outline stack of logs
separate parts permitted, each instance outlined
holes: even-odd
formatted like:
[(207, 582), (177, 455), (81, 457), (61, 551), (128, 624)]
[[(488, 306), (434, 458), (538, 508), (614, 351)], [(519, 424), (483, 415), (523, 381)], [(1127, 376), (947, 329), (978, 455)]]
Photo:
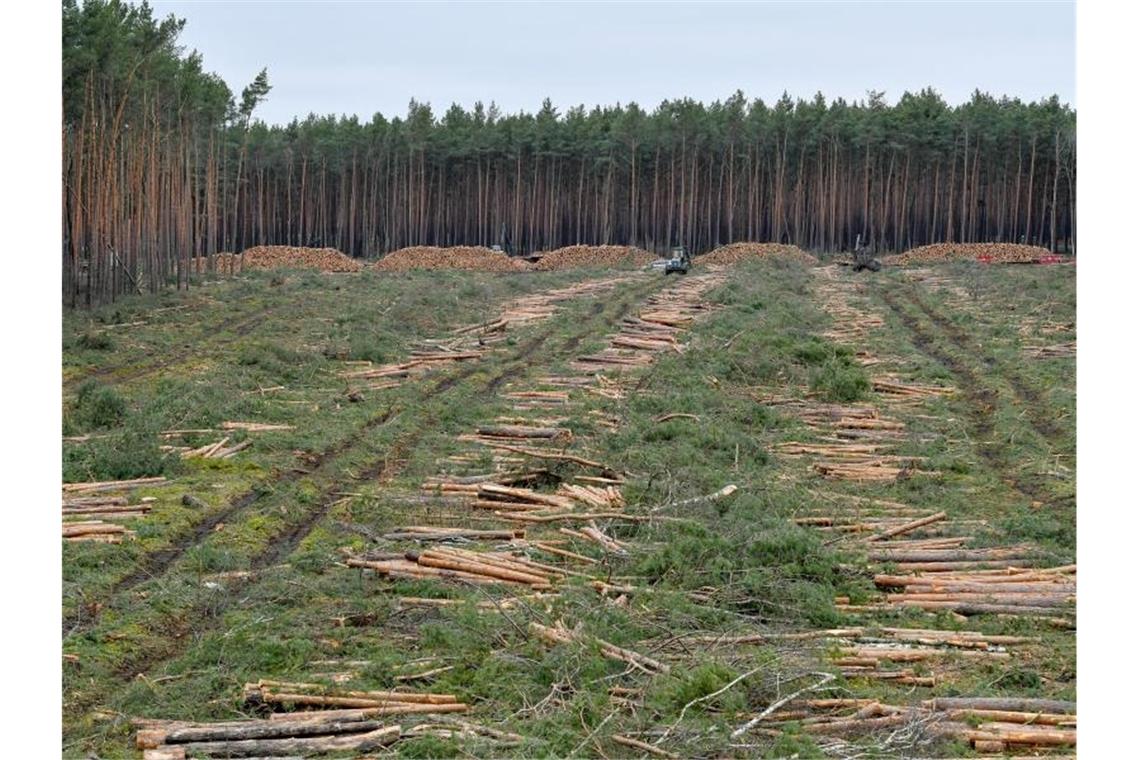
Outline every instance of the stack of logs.
[[(146, 760), (180, 760), (187, 757), (233, 757), (325, 754), (331, 752), (366, 752), (387, 746), (400, 738), (403, 730), (397, 725), (383, 725), (391, 715), (462, 713), (469, 709), (453, 695), (416, 692), (377, 691), (354, 691), (330, 688), (317, 684), (262, 680), (245, 686), (245, 701), (252, 706), (326, 708), (296, 712), (274, 713), (268, 718), (209, 723), (151, 720), (137, 720), (136, 746), (144, 751)], [(412, 731), (413, 736), (427, 731)], [(470, 731), (475, 727), (468, 725), (464, 729)]]
[(479, 552), (445, 546), (428, 550), (410, 551), (402, 554), (349, 558), (347, 566), (371, 570), (389, 579), (453, 581), (489, 585), (523, 586), (538, 591), (550, 590), (554, 584), (564, 579), (567, 571), (528, 559), (501, 552)]
[(246, 249), (240, 256), (240, 264), (247, 270), (296, 269), (313, 269), (325, 272), (358, 272), (363, 268), (363, 264), (334, 248), (317, 248), (286, 246), (257, 246)]
[(954, 389), (942, 386), (918, 384), (904, 382), (893, 376), (884, 376), (872, 378), (872, 390), (876, 393), (885, 396), (888, 400), (905, 401), (923, 400), (928, 398), (948, 396), (954, 394)]
[(640, 248), (629, 246), (601, 245), (597, 246), (583, 245), (574, 245), (542, 253), (541, 257), (534, 266), (535, 270), (546, 271), (583, 267), (606, 266), (644, 266), (652, 262), (655, 257), (650, 253)]
[(62, 536), (67, 542), (121, 543), (125, 538), (134, 538), (136, 534), (123, 526), (98, 520), (84, 520), (64, 522), (62, 526)]
[(676, 339), (677, 334), (691, 323), (695, 317), (710, 310), (710, 306), (699, 301), (701, 294), (723, 280), (723, 274), (716, 272), (689, 278), (667, 291), (650, 297), (647, 301), (648, 306), (635, 317), (625, 318), (619, 333), (611, 338), (609, 346), (598, 353), (580, 357), (570, 365), (578, 371), (593, 373), (608, 369), (625, 370), (647, 366), (653, 363), (656, 353), (665, 350), (682, 351)]
[(900, 265), (957, 260), (979, 260), (996, 263), (1029, 263), (1053, 257), (1051, 251), (1043, 247), (1009, 243), (937, 243), (910, 249), (896, 256), (884, 256), (883, 263)]
[(430, 270), (453, 269), (469, 271), (486, 271), (501, 272), (524, 271), (529, 268), (526, 261), (512, 258), (504, 253), (480, 246), (455, 246), (451, 247), (413, 246), (400, 249), (387, 254), (374, 264), (373, 268), (383, 271), (405, 271), (419, 269)]
[(898, 592), (884, 595), (888, 607), (912, 607), (929, 611), (949, 610), (962, 615), (993, 614), (1052, 617), (1072, 612), (1076, 594), (1075, 565), (1046, 568), (1030, 568), (1030, 553), (1011, 547), (996, 554), (994, 550), (927, 550), (901, 556), (924, 561), (898, 563), (899, 570), (925, 568), (913, 575), (883, 574), (874, 576), (876, 586)]
[(1032, 346), (1025, 349), (1025, 353), (1032, 358), (1070, 358), (1076, 356), (1077, 349), (1075, 340), (1064, 343), (1040, 346)]
[(95, 496), (97, 495), (77, 496), (75, 494), (96, 494), (129, 490), (142, 486), (164, 484), (167, 479), (160, 477), (115, 481), (63, 484), (62, 537), (68, 542), (122, 543), (124, 539), (134, 538), (136, 533), (110, 521), (138, 519), (146, 516), (152, 510), (153, 497), (146, 497), (136, 504), (130, 504), (127, 496), (118, 495)]
[[(940, 698), (926, 701), (919, 707), (895, 706), (868, 699), (834, 698), (830, 699), (800, 699), (786, 709), (765, 717), (774, 725), (796, 723), (803, 733), (816, 736), (863, 734), (885, 729), (895, 729), (908, 724), (922, 725), (929, 734), (965, 741), (981, 752), (1004, 752), (1013, 747), (1025, 748), (1071, 747), (1076, 745), (1076, 723), (1075, 704), (1056, 700), (1005, 698)], [(766, 729), (767, 734), (780, 735), (780, 730)]]
[(750, 260), (775, 256), (797, 261), (807, 266), (816, 266), (819, 262), (817, 258), (797, 246), (777, 243), (739, 242), (721, 246), (696, 258), (695, 263), (699, 265), (730, 265)]
[(369, 361), (365, 367), (342, 372), (340, 376), (348, 380), (381, 380), (366, 386), (367, 390), (378, 390), (398, 386), (400, 380), (425, 373), (444, 365), (481, 358), (484, 350), (467, 350), (463, 351), (439, 349), (414, 351), (407, 361), (392, 363), (373, 367)]

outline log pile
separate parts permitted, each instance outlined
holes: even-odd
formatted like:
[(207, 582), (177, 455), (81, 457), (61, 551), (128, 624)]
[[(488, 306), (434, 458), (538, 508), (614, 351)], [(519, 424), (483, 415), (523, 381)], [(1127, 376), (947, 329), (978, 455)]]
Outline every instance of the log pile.
[(121, 543), (126, 538), (135, 538), (135, 533), (118, 524), (105, 522), (99, 519), (64, 522), (62, 526), (62, 537), (69, 542)]
[(113, 522), (107, 521), (136, 519), (144, 517), (150, 512), (154, 498), (149, 496), (133, 506), (125, 495), (94, 495), (132, 490), (139, 487), (161, 485), (166, 483), (166, 477), (153, 477), (127, 480), (63, 484), (62, 523), (62, 538), (68, 542), (122, 543), (126, 539), (135, 539), (135, 532)]
[(313, 269), (325, 272), (358, 272), (364, 267), (361, 262), (351, 258), (334, 248), (318, 248), (283, 246), (257, 246), (246, 249), (241, 255), (238, 266), (250, 270), (301, 269)]
[(511, 272), (528, 270), (529, 266), (526, 261), (509, 257), (504, 253), (480, 246), (457, 246), (451, 247), (411, 246), (388, 253), (373, 265), (374, 269), (382, 271), (436, 270), (450, 269), (472, 271)]
[(597, 246), (581, 245), (574, 245), (543, 253), (533, 268), (540, 271), (547, 271), (586, 267), (613, 267), (626, 266), (641, 267), (650, 264), (655, 258), (651, 253), (639, 248), (628, 246), (604, 245)]
[[(479, 359), (486, 352), (482, 350), (449, 350), (439, 348), (432, 350), (414, 351), (408, 360), (374, 367), (369, 362), (367, 366), (341, 372), (340, 377), (350, 380), (381, 380), (390, 382), (380, 384), (384, 387), (394, 387), (401, 380), (414, 376), (418, 376), (437, 368), (455, 363)], [(373, 390), (378, 386), (371, 386)]]
[(159, 450), (178, 452), (182, 459), (200, 458), (207, 459), (228, 459), (252, 445), (253, 441), (250, 438), (232, 445), (227, 445), (231, 439), (227, 436), (218, 441), (206, 444), (200, 447), (191, 449), (190, 447), (162, 445)]
[[(920, 561), (898, 561), (899, 574), (878, 574), (873, 578), (877, 587), (888, 591), (879, 609), (912, 607), (932, 612), (948, 610), (960, 615), (999, 614), (1053, 618), (1074, 613), (1076, 589), (1076, 565), (1033, 569), (1033, 553), (1014, 547), (1000, 550), (923, 550), (911, 552), (888, 552), (886, 556)], [(915, 571), (912, 575), (900, 574), (909, 569)]]
[(688, 278), (667, 291), (650, 297), (637, 317), (624, 319), (620, 332), (611, 338), (608, 346), (600, 352), (578, 358), (570, 364), (576, 370), (587, 373), (596, 373), (609, 369), (621, 371), (644, 367), (653, 363), (657, 353), (665, 350), (682, 351), (675, 337), (698, 316), (711, 310), (710, 306), (699, 301), (704, 292), (723, 281), (722, 273), (709, 273)]
[(365, 558), (351, 558), (347, 560), (347, 566), (372, 570), (385, 578), (402, 580), (429, 580), (463, 582), (490, 585), (522, 586), (537, 591), (546, 591), (565, 578), (565, 572), (555, 567), (503, 552), (478, 552), (442, 546), (431, 550), (411, 551), (401, 555), (389, 555), (379, 559)]
[(450, 527), (428, 526), (408, 526), (394, 528), (382, 536), (387, 540), (411, 540), (423, 542), (436, 542), (482, 540), (489, 541), (506, 541), (523, 540), (526, 536), (525, 529), (488, 530)]
[(892, 376), (881, 376), (872, 379), (872, 390), (890, 400), (899, 400), (903, 401), (918, 400), (934, 397), (943, 397), (953, 395), (955, 389), (942, 386), (911, 383), (904, 382)]
[(1008, 243), (937, 243), (910, 249), (896, 256), (884, 256), (883, 263), (902, 265), (958, 260), (978, 260), (995, 263), (1030, 263), (1039, 261), (1044, 257), (1052, 257), (1051, 251), (1043, 247)]
[(373, 719), (311, 718), (305, 713), (300, 713), (288, 720), (255, 719), (214, 723), (193, 723), (166, 721), (136, 721), (141, 727), (136, 738), (137, 747), (143, 750), (143, 760), (183, 760), (187, 758), (290, 757), (312, 756), (339, 752), (366, 753), (389, 746), (401, 737), (402, 730), (399, 725), (385, 725), (384, 721)]
[(699, 265), (730, 265), (758, 258), (776, 256), (793, 260), (808, 266), (816, 266), (819, 262), (817, 258), (797, 246), (777, 243), (739, 242), (721, 246), (696, 258), (695, 263)]
[(148, 477), (128, 480), (75, 483), (67, 483), (62, 485), (62, 489), (65, 494), (94, 493), (111, 491), (128, 490), (140, 487), (163, 485), (167, 482), (166, 477)]
[(131, 519), (145, 517), (152, 508), (153, 497), (144, 498), (139, 504), (129, 504), (126, 496), (108, 496), (106, 497), (93, 497), (64, 500), (62, 508), (62, 516), (65, 521), (71, 519), (87, 520), (94, 519), (104, 520)]
[(979, 752), (1004, 752), (1014, 749), (1072, 747), (1076, 745), (1076, 723), (1075, 704), (1053, 700), (986, 698), (958, 698), (929, 700), (916, 707), (889, 705), (871, 699), (834, 698), (830, 699), (803, 699), (793, 702), (790, 707), (763, 717), (772, 725), (785, 726), (795, 721), (802, 733), (819, 736), (861, 736), (911, 725), (930, 735), (965, 741)]
[(1025, 349), (1025, 353), (1032, 358), (1068, 358), (1075, 357), (1077, 352), (1076, 341), (1070, 341), (1064, 343), (1040, 346), (1030, 346)]
[(316, 712), (293, 713), (279, 713), (271, 716), (271, 720), (286, 721), (294, 719), (298, 715), (314, 718), (351, 720), (383, 715), (403, 714), (467, 712), (468, 706), (453, 695), (421, 692), (389, 691), (357, 691), (311, 683), (262, 680), (244, 685), (243, 696), (246, 703), (253, 706), (268, 705), (279, 709), (298, 708), (319, 708)]

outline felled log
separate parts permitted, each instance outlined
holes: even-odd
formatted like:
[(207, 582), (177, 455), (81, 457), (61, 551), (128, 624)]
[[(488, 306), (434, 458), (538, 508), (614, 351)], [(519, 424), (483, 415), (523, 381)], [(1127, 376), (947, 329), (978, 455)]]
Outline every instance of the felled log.
[(460, 538), (482, 540), (512, 540), (525, 538), (525, 529), (501, 530), (486, 530), (425, 526), (408, 526), (394, 529), (391, 533), (384, 534), (384, 538), (390, 540), (405, 540), (442, 541)]
[(66, 483), (61, 486), (64, 493), (87, 493), (109, 491), (155, 485), (159, 485), (167, 482), (166, 477), (150, 477), (127, 480), (77, 483)]
[(648, 754), (661, 757), (678, 759), (681, 756), (665, 750), (657, 746), (629, 737), (619, 734), (615, 734), (610, 737), (615, 743), (636, 749)]
[(1016, 711), (1038, 713), (1065, 714), (1075, 714), (1077, 706), (1075, 702), (1060, 700), (1036, 698), (1006, 697), (938, 697), (923, 702), (924, 706), (936, 710), (950, 710), (959, 709)]
[(226, 421), (221, 423), (220, 428), (224, 430), (243, 430), (251, 432), (284, 431), (296, 429), (294, 425), (236, 421)]
[(938, 562), (969, 562), (979, 560), (1030, 559), (1038, 554), (1030, 547), (995, 547), (984, 549), (903, 551), (885, 549), (873, 549), (868, 552), (868, 559), (875, 561), (907, 563)]
[(367, 733), (385, 727), (380, 720), (344, 720), (308, 719), (302, 718), (291, 721), (272, 721), (263, 719), (209, 723), (175, 724), (166, 729), (161, 728), (140, 730), (136, 737), (136, 746), (140, 749), (156, 748), (164, 744), (183, 744), (193, 742), (206, 742), (257, 739), (271, 739), (353, 733)]
[(573, 509), (575, 505), (574, 500), (565, 496), (537, 492), (527, 489), (514, 488), (490, 483), (483, 483), (478, 485), (478, 493), (480, 498), (506, 502), (517, 501), (565, 509)]
[(267, 739), (256, 739), (210, 742), (192, 742), (181, 745), (189, 756), (226, 757), (242, 757), (321, 754), (332, 752), (365, 752), (387, 746), (398, 740), (401, 734), (401, 727), (397, 725), (381, 728), (365, 733), (345, 736)]
[(461, 571), (507, 581), (529, 585), (533, 588), (550, 588), (550, 580), (548, 576), (520, 570), (502, 563), (486, 560), (478, 561), (466, 556), (457, 556), (429, 551), (420, 553), (415, 559), (421, 565)]
[(559, 620), (554, 627), (549, 627), (533, 621), (529, 625), (530, 630), (548, 643), (559, 644), (578, 642), (596, 644), (604, 656), (623, 661), (651, 674), (671, 672), (669, 666), (654, 659), (633, 651), (619, 647), (603, 640), (583, 634), (576, 630), (569, 629)]
[(942, 511), (926, 517), (921, 518), (872, 536), (867, 539), (868, 542), (884, 541), (893, 537), (907, 533), (945, 519), (947, 516), (946, 512)]
[(545, 451), (523, 448), (501, 443), (492, 442), (486, 444), (496, 449), (513, 452), (528, 457), (559, 461), (565, 461), (575, 463), (585, 467), (597, 469), (607, 473), (614, 472), (603, 464), (562, 452)]
[(992, 722), (1014, 723), (1020, 725), (1027, 725), (1038, 724), (1042, 725), (1075, 726), (1077, 718), (1075, 714), (1060, 714), (1037, 712), (1000, 710), (953, 709), (947, 711), (947, 715), (952, 719), (974, 718), (987, 719)]
[(564, 428), (542, 427), (535, 427), (519, 425), (502, 425), (500, 426), (477, 426), (476, 431), (480, 435), (496, 438), (549, 439), (568, 437), (572, 435), (571, 430)]

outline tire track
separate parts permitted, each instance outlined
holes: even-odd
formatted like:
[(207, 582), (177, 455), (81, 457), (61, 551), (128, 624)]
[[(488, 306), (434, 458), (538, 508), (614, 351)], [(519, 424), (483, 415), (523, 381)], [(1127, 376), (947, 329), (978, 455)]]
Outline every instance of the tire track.
[(991, 469), (999, 474), (1004, 482), (1011, 488), (1032, 501), (1051, 502), (1060, 500), (1042, 486), (1038, 481), (1016, 474), (1016, 469), (1010, 465), (1008, 448), (993, 439), (995, 428), (993, 413), (999, 402), (999, 394), (985, 386), (977, 373), (962, 361), (945, 350), (938, 343), (937, 336), (905, 309), (891, 292), (884, 290), (880, 296), (907, 329), (915, 346), (922, 352), (942, 365), (956, 377), (958, 386), (968, 402), (967, 407), (976, 448)]
[[(1054, 448), (1064, 448), (1065, 431), (1052, 420), (1042, 415), (1041, 410), (1047, 405), (1040, 393), (1030, 386), (1015, 368), (999, 363), (993, 356), (979, 354), (978, 358), (990, 369), (998, 371), (1003, 379), (1007, 382), (1027, 411), (1026, 417), (1033, 428)], [(906, 299), (920, 310), (929, 319), (962, 351), (968, 355), (977, 353), (977, 347), (971, 346), (970, 336), (957, 325), (943, 315), (936, 312), (913, 291), (905, 292)]]
[[(247, 591), (260, 581), (256, 572), (251, 576), (228, 584), (226, 599), (193, 604), (190, 609), (172, 612), (155, 621), (144, 624), (153, 637), (148, 640), (153, 644), (132, 656), (126, 655), (115, 672), (123, 681), (147, 672), (182, 653), (194, 636), (218, 626), (226, 610)], [(663, 280), (652, 279), (644, 286), (634, 289), (608, 309), (600, 300), (578, 331), (549, 352), (537, 357), (538, 349), (548, 343), (557, 328), (553, 324), (525, 342), (507, 362), (507, 366), (484, 384), (480, 390), (480, 396), (494, 396), (496, 389), (506, 380), (523, 375), (531, 367), (547, 362), (553, 357), (568, 357), (583, 339), (618, 322), (638, 301), (662, 286)], [(297, 522), (287, 526), (250, 560), (250, 570), (257, 571), (278, 564), (292, 554), (301, 543), (340, 500), (335, 496), (345, 488), (344, 481), (333, 481), (322, 490), (318, 506), (310, 510)], [(412, 450), (429, 429), (428, 425), (417, 425), (395, 441), (358, 477), (365, 480), (390, 479), (402, 470), (402, 456)], [(473, 364), (459, 374), (440, 379), (420, 400), (426, 400), (446, 391), (476, 372), (479, 365)], [(399, 414), (390, 410), (382, 416), (385, 422), (398, 418)], [(367, 431), (358, 431), (358, 439)], [(173, 563), (173, 559), (166, 564), (167, 570)]]
[[(184, 555), (203, 541), (221, 524), (227, 523), (271, 493), (276, 488), (289, 485), (304, 476), (323, 471), (326, 466), (356, 446), (367, 434), (389, 422), (397, 412), (390, 408), (368, 420), (365, 424), (315, 457), (308, 470), (293, 469), (262, 479), (231, 500), (228, 505), (204, 518), (187, 531), (174, 538), (171, 546), (151, 553), (143, 558), (141, 566), (116, 582), (108, 593), (97, 598), (85, 600), (74, 612), (64, 615), (62, 621), (63, 637), (84, 633), (97, 625), (103, 606), (141, 584), (160, 577)], [(555, 327), (548, 327), (521, 345), (513, 357), (507, 360), (510, 367), (487, 383), (486, 393), (491, 393), (502, 383), (518, 372), (512, 366), (526, 361), (552, 337)], [(480, 369), (479, 362), (472, 362), (449, 373), (421, 392), (415, 403), (422, 404), (460, 384)], [(619, 309), (627, 309), (641, 289), (637, 289), (623, 300)], [(592, 319), (602, 313), (605, 307), (604, 301), (597, 301), (591, 313)], [(577, 345), (592, 328), (588, 328), (571, 339), (571, 347)], [(313, 526), (327, 510), (318, 508), (310, 522)], [(292, 544), (299, 543), (302, 536)]]

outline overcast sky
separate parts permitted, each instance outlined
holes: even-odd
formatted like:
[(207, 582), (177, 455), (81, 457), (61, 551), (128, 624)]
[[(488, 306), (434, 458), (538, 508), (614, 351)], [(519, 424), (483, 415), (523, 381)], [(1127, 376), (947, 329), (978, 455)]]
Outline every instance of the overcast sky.
[(905, 91), (933, 85), (950, 104), (967, 100), (974, 89), (1031, 100), (1054, 94), (1075, 106), (1075, 5), (1071, 2), (779, 2), (477, 3), (315, 2), (275, 0), (152, 0), (157, 15), (175, 14), (187, 21), (180, 43), (203, 53), (205, 68), (222, 76), (237, 96), (264, 65), (274, 88), (256, 115), (269, 123), (284, 123), (309, 113), (404, 116), (411, 98), (431, 103), (438, 116), (454, 101), (468, 108), (478, 100), (497, 103), (503, 112), (535, 111), (546, 96), (558, 107), (636, 102), (649, 111), (665, 99), (687, 96), (707, 102), (728, 97), (737, 89), (771, 103), (786, 89), (793, 97), (863, 98), (868, 89), (884, 90), (890, 103)]

